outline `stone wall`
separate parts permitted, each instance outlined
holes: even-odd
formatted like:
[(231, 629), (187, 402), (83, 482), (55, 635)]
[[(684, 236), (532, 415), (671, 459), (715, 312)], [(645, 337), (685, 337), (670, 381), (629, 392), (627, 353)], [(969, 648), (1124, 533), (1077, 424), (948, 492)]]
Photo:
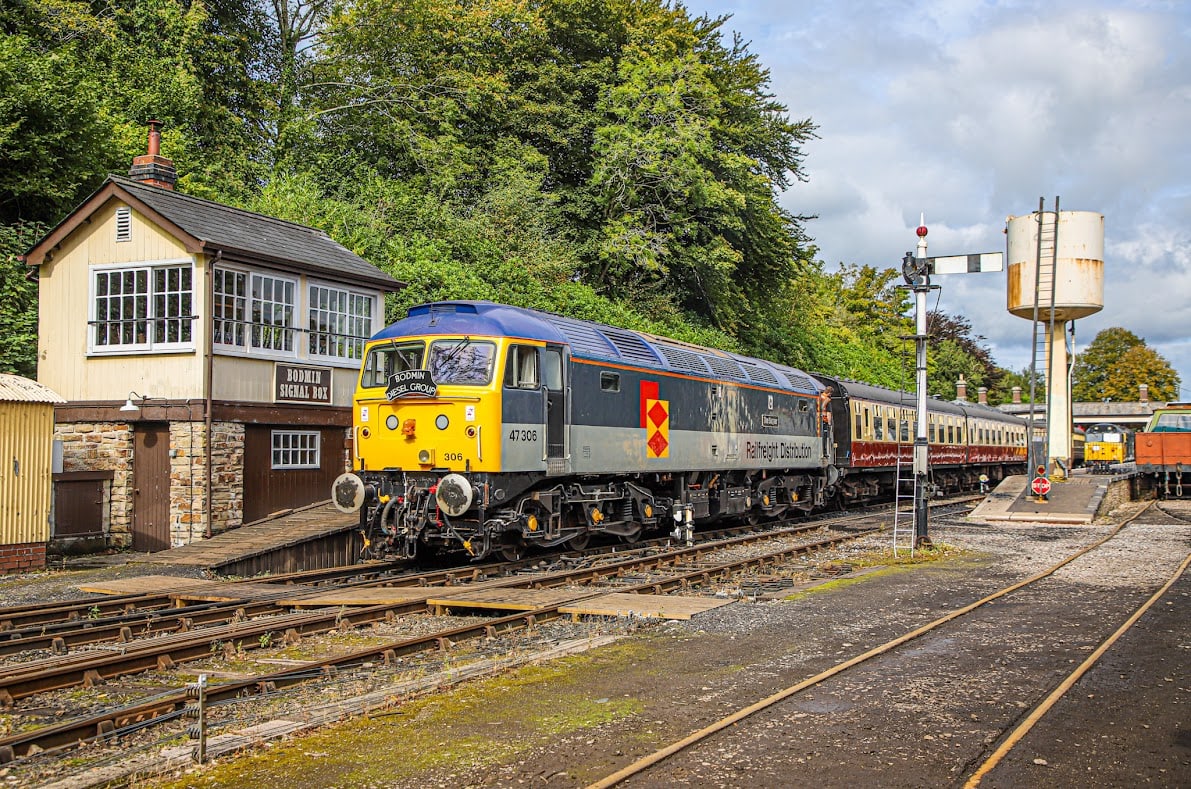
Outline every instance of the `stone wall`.
[(243, 522), (243, 478), (245, 427), (243, 423), (221, 422), (213, 424), (212, 465), (213, 470), (212, 489), (212, 532), (216, 533), (240, 526)]
[(61, 440), (63, 447), (63, 472), (111, 470), (114, 474), (111, 486), (109, 521), (109, 543), (114, 547), (127, 547), (131, 545), (132, 507), (132, 459), (133, 437), (128, 423), (60, 423), (55, 425), (55, 440)]

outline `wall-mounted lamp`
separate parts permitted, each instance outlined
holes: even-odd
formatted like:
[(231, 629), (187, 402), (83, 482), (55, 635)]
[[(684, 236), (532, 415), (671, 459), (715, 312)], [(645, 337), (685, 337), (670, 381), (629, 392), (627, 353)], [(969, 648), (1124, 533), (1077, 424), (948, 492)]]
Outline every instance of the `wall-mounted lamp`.
[(134, 396), (143, 401), (148, 399), (147, 396), (140, 395), (134, 391), (130, 391), (125, 404), (119, 408), (119, 411), (124, 412), (135, 412), (140, 411), (140, 407), (136, 405), (133, 401)]

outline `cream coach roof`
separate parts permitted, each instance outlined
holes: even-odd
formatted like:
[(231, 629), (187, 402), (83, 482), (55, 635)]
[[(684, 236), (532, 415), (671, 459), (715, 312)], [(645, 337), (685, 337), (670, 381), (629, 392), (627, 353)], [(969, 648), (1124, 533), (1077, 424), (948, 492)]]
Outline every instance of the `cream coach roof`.
[(18, 402), (64, 404), (66, 400), (47, 387), (39, 383), (20, 376), (8, 374), (0, 374), (0, 402)]

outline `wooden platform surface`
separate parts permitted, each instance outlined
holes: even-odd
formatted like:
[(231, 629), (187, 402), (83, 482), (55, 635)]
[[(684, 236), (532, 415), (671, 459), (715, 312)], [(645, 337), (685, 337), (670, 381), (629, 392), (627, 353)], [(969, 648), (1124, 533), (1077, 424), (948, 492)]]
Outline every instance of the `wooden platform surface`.
[(292, 584), (276, 584), (245, 582), (232, 583), (163, 575), (146, 575), (130, 578), (91, 582), (78, 586), (79, 591), (118, 595), (129, 594), (166, 594), (173, 600), (181, 602), (226, 602), (267, 598), (272, 598), (280, 594), (287, 594), (295, 599), (301, 599), (304, 588), (311, 593), (319, 592), (315, 588)]
[(322, 503), (222, 532), (210, 538), (198, 540), (186, 545), (147, 555), (141, 560), (146, 563), (208, 567), (219, 567), (339, 532), (356, 528), (359, 523), (359, 514), (343, 515), (328, 501)]
[(280, 604), (296, 607), (353, 606), (367, 606), (424, 600), (436, 590), (424, 587), (388, 587), (384, 588), (369, 588), (314, 591), (309, 594), (278, 600)]
[(555, 589), (528, 589), (492, 588), (466, 591), (437, 590), (428, 598), (427, 603), (432, 606), (462, 608), (478, 608), (517, 611), (531, 611), (539, 608), (556, 605), (577, 596), (575, 590)]
[(561, 607), (559, 612), (577, 615), (609, 616), (689, 620), (692, 616), (735, 602), (731, 600), (700, 597), (692, 597), (623, 593), (610, 593)]

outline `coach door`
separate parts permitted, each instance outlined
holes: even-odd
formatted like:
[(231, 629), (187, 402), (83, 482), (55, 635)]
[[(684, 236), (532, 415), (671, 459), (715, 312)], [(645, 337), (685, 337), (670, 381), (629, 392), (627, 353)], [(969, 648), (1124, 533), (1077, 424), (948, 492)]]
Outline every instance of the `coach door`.
[(543, 385), (546, 395), (546, 453), (548, 473), (562, 473), (565, 469), (566, 447), (566, 391), (562, 348), (557, 346), (547, 346), (542, 353), (543, 371)]
[(165, 423), (137, 423), (134, 428), (133, 465), (133, 505), (132, 550), (151, 552), (169, 549), (170, 545), (169, 519), (170, 493), (169, 428)]

